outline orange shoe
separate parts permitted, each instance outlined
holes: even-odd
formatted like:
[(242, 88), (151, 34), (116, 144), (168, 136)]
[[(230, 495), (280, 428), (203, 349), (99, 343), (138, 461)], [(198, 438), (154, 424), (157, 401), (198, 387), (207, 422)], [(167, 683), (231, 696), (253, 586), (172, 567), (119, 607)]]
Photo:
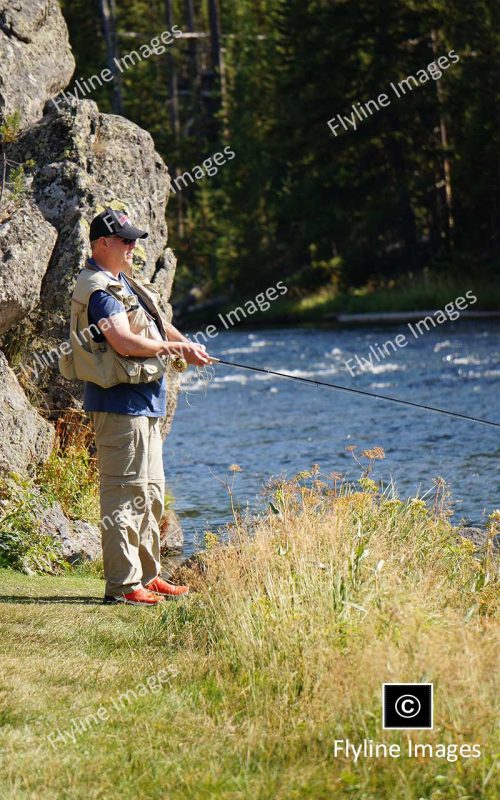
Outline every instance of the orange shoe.
[(169, 583), (161, 578), (158, 577), (146, 585), (147, 590), (156, 593), (164, 598), (169, 597), (175, 598), (189, 594), (189, 586), (176, 585)]
[(105, 595), (104, 600), (104, 604), (111, 604), (122, 603), (138, 605), (151, 606), (164, 602), (164, 598), (142, 587), (131, 592), (117, 597)]

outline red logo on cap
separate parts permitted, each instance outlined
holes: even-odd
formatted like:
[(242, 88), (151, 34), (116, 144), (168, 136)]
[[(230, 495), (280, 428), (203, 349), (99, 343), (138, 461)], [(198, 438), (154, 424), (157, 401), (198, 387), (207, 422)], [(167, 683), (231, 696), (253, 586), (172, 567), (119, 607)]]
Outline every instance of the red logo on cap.
[(123, 215), (118, 215), (119, 222), (122, 224), (129, 222), (129, 218), (125, 215), (121, 214)]

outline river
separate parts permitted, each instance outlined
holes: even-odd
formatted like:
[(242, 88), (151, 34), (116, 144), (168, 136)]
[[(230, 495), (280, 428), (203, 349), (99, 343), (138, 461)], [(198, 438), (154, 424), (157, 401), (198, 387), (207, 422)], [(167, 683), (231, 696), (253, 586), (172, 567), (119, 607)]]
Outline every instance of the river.
[[(234, 495), (238, 505), (257, 511), (262, 505), (262, 485), (272, 477), (290, 476), (318, 462), (323, 473), (339, 472), (352, 481), (361, 473), (346, 446), (357, 445), (356, 453), (375, 446), (383, 447), (387, 458), (376, 463), (373, 477), (387, 484), (393, 480), (401, 497), (432, 491), (434, 477), (442, 476), (451, 487), (455, 522), (483, 525), (488, 514), (500, 505), (499, 430), (463, 420), (275, 377), (218, 365), (210, 368), (210, 380), (198, 377), (192, 367), (184, 374), (173, 429), (164, 446), (164, 469), (185, 533), (185, 556), (202, 547), (204, 530), (215, 530), (232, 518), (225, 481), (234, 479)], [(415, 338), (405, 323), (394, 327), (343, 329), (295, 328), (230, 330), (219, 334), (210, 345), (211, 354), (224, 359), (401, 398), (499, 422), (498, 381), (500, 374), (500, 342), (498, 322), (461, 321), (442, 325)], [(239, 464), (241, 472), (227, 472), (231, 464)], [(397, 340), (405, 346), (383, 345)]]

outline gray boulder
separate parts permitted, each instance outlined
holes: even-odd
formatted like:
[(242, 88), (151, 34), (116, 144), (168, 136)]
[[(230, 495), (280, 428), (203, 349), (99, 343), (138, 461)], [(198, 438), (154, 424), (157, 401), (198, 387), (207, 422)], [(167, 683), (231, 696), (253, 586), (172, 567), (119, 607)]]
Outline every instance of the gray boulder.
[(486, 544), (488, 536), (486, 531), (475, 527), (464, 527), (458, 530), (458, 535), (462, 538), (467, 540), (473, 543), (476, 548), (482, 547)]
[(162, 555), (166, 555), (181, 552), (183, 548), (184, 538), (182, 527), (178, 516), (173, 509), (168, 509), (163, 517), (160, 529), (160, 546)]
[(14, 373), (10, 368), (4, 355), (0, 351), (0, 474), (12, 471), (22, 473), (31, 472), (34, 466), (45, 461), (50, 454), (54, 441), (54, 429), (30, 404), (20, 386)]
[(73, 552), (69, 552), (68, 560), (72, 563), (82, 563), (86, 561), (94, 561), (102, 557), (101, 536), (99, 526), (82, 520), (71, 521), (71, 533), (70, 542)]
[[(59, 546), (64, 559), (72, 564), (78, 564), (96, 560), (102, 557), (101, 538), (100, 531), (98, 526), (82, 520), (69, 520), (65, 515), (59, 503), (56, 503), (49, 508), (44, 508), (40, 504), (40, 531), (49, 535)], [(173, 510), (169, 510), (164, 517), (161, 528), (161, 549), (162, 555), (182, 552), (184, 538), (179, 519)]]
[(16, 211), (7, 221), (0, 225), (0, 334), (5, 333), (17, 322), (25, 318), (39, 303), (42, 281), (57, 238), (57, 233), (54, 227), (45, 220), (38, 208), (31, 203), (26, 203)]
[(8, 115), (19, 111), (21, 127), (26, 127), (41, 117), (45, 101), (56, 94), (68, 84), (74, 71), (75, 63), (69, 44), (67, 27), (57, 0), (0, 0), (0, 122)]
[[(78, 100), (58, 94), (68, 86), (74, 67), (66, 26), (57, 0), (0, 0), (0, 124), (10, 113), (19, 112), (21, 132), (15, 141), (4, 144), (10, 167), (28, 162), (22, 192), (4, 191), (0, 230), (0, 345), (20, 362), (19, 373), (23, 386), (27, 380), (40, 393), (40, 403), (50, 408), (54, 420), (65, 407), (81, 408), (82, 383), (65, 381), (58, 373), (54, 349), (68, 337), (70, 298), (76, 278), (90, 252), (88, 239), (89, 221), (105, 207), (127, 208), (135, 223), (149, 230), (150, 236), (136, 252), (134, 271), (138, 277), (153, 282), (161, 292), (163, 309), (169, 320), (172, 312), (168, 302), (175, 270), (175, 258), (167, 243), (165, 212), (169, 183), (167, 167), (155, 150), (151, 135), (120, 116), (101, 114), (93, 100)], [(0, 350), (0, 472), (24, 472), (48, 457), (54, 440), (53, 428), (33, 408)], [(169, 430), (176, 403), (176, 383), (170, 381), (167, 419), (163, 423), (164, 434)]]
[[(464, 527), (458, 530), (458, 534), (460, 537), (469, 541), (474, 545), (477, 551), (485, 548), (488, 543), (489, 535), (488, 531), (486, 530), (475, 527)], [(492, 545), (496, 550), (500, 545), (500, 538), (498, 534), (492, 537)]]
[[(99, 559), (102, 555), (101, 536), (98, 526), (82, 520), (69, 520), (65, 515), (60, 504), (57, 502), (47, 509), (40, 503), (39, 511), (40, 529), (41, 533), (48, 534), (59, 547), (61, 553), (65, 560), (72, 564), (79, 564)], [(163, 556), (182, 552), (184, 538), (182, 528), (177, 514), (171, 509), (166, 512), (161, 525), (161, 552)]]
[(72, 564), (82, 563), (95, 560), (101, 556), (101, 539), (98, 527), (87, 522), (78, 521), (74, 522), (67, 519), (59, 503), (55, 503), (54, 505), (40, 512), (40, 532), (50, 536), (59, 547), (64, 559)]
[(65, 515), (59, 503), (55, 503), (47, 509), (40, 500), (38, 511), (40, 533), (50, 536), (59, 549), (65, 560), (72, 564), (82, 564), (88, 561), (94, 561), (101, 556), (101, 539), (97, 525), (92, 525), (88, 522), (72, 522)]

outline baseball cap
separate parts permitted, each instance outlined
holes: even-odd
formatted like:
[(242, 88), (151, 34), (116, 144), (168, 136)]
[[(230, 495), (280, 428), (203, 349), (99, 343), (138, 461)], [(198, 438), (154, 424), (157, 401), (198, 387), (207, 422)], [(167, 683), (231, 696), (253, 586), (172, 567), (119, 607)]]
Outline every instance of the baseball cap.
[(126, 211), (118, 211), (111, 208), (107, 208), (91, 220), (89, 237), (91, 242), (92, 241), (102, 236), (107, 237), (112, 235), (116, 235), (129, 240), (146, 238), (148, 233), (132, 225)]

